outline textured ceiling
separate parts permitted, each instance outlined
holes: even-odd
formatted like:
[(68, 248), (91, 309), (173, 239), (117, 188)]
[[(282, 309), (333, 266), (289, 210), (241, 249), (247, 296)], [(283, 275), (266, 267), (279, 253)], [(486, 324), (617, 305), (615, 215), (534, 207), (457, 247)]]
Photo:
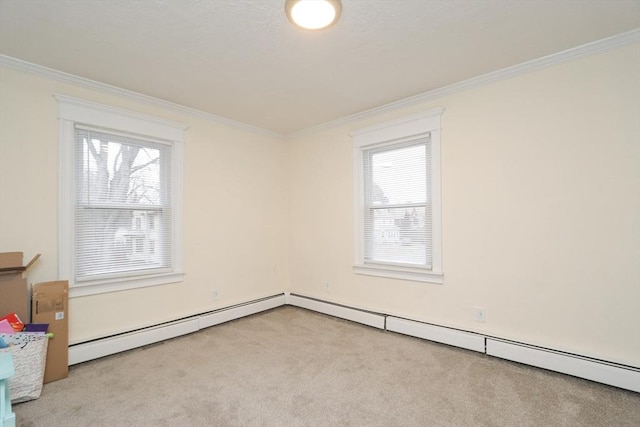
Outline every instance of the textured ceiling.
[(590, 1), (568, 0), (545, 1), (413, 0), (344, 0), (341, 22), (327, 31), (309, 32), (292, 27), (284, 15), (284, 0), (72, 0), (0, 0), (0, 50), (1, 54), (190, 107), (202, 111), (283, 134), (294, 132), (526, 61), (638, 28), (640, 24), (640, 1)]

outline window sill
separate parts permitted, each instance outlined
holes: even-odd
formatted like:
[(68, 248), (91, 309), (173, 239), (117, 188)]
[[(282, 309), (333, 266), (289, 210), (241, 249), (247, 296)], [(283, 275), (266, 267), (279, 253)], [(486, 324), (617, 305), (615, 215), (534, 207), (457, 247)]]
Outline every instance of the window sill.
[(443, 284), (443, 273), (416, 268), (393, 266), (377, 264), (361, 264), (353, 266), (354, 273), (358, 274), (382, 277), (396, 279), (415, 281), (439, 284)]
[(180, 272), (167, 273), (145, 276), (129, 277), (107, 280), (103, 280), (88, 282), (80, 282), (70, 286), (70, 298), (87, 296), (134, 289), (180, 282), (184, 281), (184, 273)]

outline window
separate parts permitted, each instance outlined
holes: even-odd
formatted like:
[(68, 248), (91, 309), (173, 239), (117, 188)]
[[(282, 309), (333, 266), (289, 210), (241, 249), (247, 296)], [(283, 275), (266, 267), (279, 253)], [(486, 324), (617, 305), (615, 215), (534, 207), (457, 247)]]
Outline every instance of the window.
[(183, 277), (181, 249), (181, 210), (182, 136), (185, 126), (180, 124), (64, 96), (56, 95), (60, 110), (60, 151), (61, 173), (60, 230), (60, 278), (69, 280), (71, 297), (181, 281)]
[(352, 134), (354, 146), (357, 176), (356, 183), (356, 194), (357, 254), (354, 269), (355, 273), (427, 282), (442, 283), (440, 174), (440, 121), (443, 110), (438, 109), (357, 131)]

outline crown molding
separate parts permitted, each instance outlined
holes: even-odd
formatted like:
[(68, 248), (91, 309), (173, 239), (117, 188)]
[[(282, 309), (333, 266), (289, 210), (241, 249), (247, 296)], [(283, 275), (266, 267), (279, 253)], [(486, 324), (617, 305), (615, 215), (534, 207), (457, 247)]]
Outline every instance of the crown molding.
[(207, 113), (203, 111), (125, 89), (53, 69), (8, 56), (0, 54), (0, 65), (9, 68), (53, 79), (65, 83), (71, 84), (136, 101), (151, 105), (186, 114), (245, 131), (265, 136), (283, 139), (285, 135), (213, 114)]
[(525, 74), (529, 72), (545, 68), (562, 63), (616, 48), (640, 41), (640, 28), (630, 31), (536, 59), (502, 69), (406, 98), (331, 121), (284, 135), (286, 139), (291, 139), (309, 135), (328, 129), (340, 126), (380, 114), (423, 103), (456, 93)]
[(282, 134), (171, 102), (56, 70), (0, 54), (0, 66), (14, 69), (95, 90), (183, 113), (256, 134), (281, 139), (292, 139), (316, 133), (320, 131), (340, 126), (380, 114), (415, 105), (502, 80), (518, 76), (523, 74), (619, 47), (640, 41), (640, 29), (635, 29), (630, 31), (509, 67), (396, 101), (321, 124), (287, 134)]

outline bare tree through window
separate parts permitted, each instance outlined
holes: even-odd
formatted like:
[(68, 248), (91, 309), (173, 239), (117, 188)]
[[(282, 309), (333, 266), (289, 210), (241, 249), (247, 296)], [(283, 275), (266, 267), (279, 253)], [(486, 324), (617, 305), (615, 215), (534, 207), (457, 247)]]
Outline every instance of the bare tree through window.
[(76, 273), (78, 277), (103, 274), (107, 272), (136, 270), (162, 267), (162, 257), (159, 253), (157, 241), (161, 236), (160, 229), (167, 225), (162, 216), (168, 195), (165, 169), (169, 163), (166, 158), (170, 154), (161, 145), (105, 133), (77, 130), (77, 154), (81, 160), (78, 164), (76, 225)]

